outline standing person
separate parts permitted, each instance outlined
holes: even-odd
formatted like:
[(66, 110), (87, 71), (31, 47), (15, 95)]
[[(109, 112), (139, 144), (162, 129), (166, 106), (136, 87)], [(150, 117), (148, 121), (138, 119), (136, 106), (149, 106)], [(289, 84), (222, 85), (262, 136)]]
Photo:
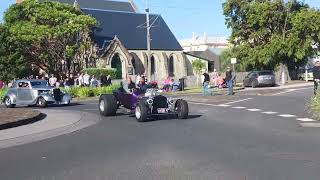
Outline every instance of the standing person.
[(136, 75), (136, 80), (135, 81), (136, 85), (138, 85), (140, 81), (141, 77), (139, 73)]
[(92, 88), (93, 87), (98, 87), (98, 81), (95, 77), (94, 75), (93, 75), (90, 82)]
[(202, 74), (203, 84), (203, 94), (205, 95), (209, 93), (209, 87), (210, 77), (208, 73), (206, 72)]
[(215, 68), (211, 75), (211, 78), (213, 82), (215, 88), (216, 87), (217, 87), (218, 73), (216, 69)]
[(78, 75), (78, 86), (81, 86), (79, 87), (84, 86), (84, 80), (83, 73), (82, 73)]
[(57, 79), (52, 73), (51, 76), (49, 79), (49, 84), (51, 87), (55, 87), (57, 82)]
[(0, 89), (4, 88), (5, 86), (5, 85), (4, 81), (0, 80)]
[(70, 84), (70, 78), (67, 76), (64, 82), (64, 87), (67, 89), (69, 89), (71, 85)]
[(110, 75), (108, 75), (107, 78), (106, 82), (106, 86), (111, 86), (112, 84), (112, 80)]
[(227, 84), (228, 90), (228, 95), (232, 95), (234, 94), (233, 91), (233, 87), (235, 76), (230, 68), (231, 67), (228, 67), (226, 72), (226, 76), (225, 80)]
[(84, 86), (89, 87), (90, 85), (90, 75), (88, 75), (87, 71), (83, 77)]
[(107, 82), (107, 78), (106, 75), (102, 74), (100, 77), (101, 87), (102, 87), (106, 86)]
[(314, 62), (313, 72), (314, 88), (314, 95), (318, 94), (317, 93), (318, 88), (320, 81), (320, 59), (315, 59)]
[(69, 82), (71, 88), (72, 87), (75, 85), (75, 80), (73, 74), (71, 74), (69, 78)]

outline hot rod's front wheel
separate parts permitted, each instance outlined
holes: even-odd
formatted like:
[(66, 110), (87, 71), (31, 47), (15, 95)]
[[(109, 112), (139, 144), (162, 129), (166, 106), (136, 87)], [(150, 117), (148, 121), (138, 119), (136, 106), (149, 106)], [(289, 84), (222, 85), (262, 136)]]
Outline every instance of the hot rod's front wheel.
[(99, 111), (101, 115), (106, 116), (112, 116), (116, 115), (117, 107), (117, 100), (115, 96), (111, 94), (107, 94), (105, 95), (101, 95), (99, 101)]
[(140, 101), (139, 103), (138, 101), (137, 107), (135, 109), (135, 116), (138, 122), (146, 122), (147, 120), (148, 112), (148, 108), (146, 104), (142, 101)]
[(176, 103), (175, 110), (179, 119), (187, 119), (188, 117), (189, 112), (188, 103), (184, 100), (180, 99), (176, 101)]

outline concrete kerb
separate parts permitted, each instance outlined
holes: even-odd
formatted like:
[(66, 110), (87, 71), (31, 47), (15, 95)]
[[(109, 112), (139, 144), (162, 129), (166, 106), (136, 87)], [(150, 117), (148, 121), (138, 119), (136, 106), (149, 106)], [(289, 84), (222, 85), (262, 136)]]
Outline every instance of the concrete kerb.
[(1, 130), (0, 133), (0, 142), (8, 140), (17, 139), (21, 138), (22, 137), (30, 136), (56, 130), (59, 129), (68, 127), (73, 125), (79, 122), (83, 117), (85, 113), (83, 112), (81, 113), (73, 111), (55, 110), (40, 110), (42, 115), (43, 114), (48, 115), (43, 119), (40, 121), (35, 122), (31, 124), (26, 125), (8, 129)]
[[(30, 134), (18, 137), (14, 137), (8, 138), (4, 140), (0, 140), (0, 149), (31, 143), (40, 141), (59, 136), (72, 133), (96, 124), (101, 121), (101, 116), (85, 112), (81, 112), (75, 111), (74, 113), (80, 114), (81, 113), (81, 119), (79, 119), (73, 123), (71, 123), (62, 127), (57, 128), (48, 130), (46, 131), (35, 133)], [(12, 128), (15, 129), (17, 128)], [(0, 133), (2, 132), (1, 130)], [(1, 138), (1, 133), (0, 136)]]

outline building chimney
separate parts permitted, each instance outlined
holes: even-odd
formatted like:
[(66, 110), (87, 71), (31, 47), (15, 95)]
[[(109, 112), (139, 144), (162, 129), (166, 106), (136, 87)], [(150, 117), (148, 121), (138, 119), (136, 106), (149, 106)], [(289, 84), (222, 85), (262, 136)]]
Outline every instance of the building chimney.
[(208, 36), (207, 32), (204, 32), (204, 41), (206, 44), (208, 40)]
[(196, 40), (196, 32), (193, 32), (192, 35), (192, 41), (195, 42)]

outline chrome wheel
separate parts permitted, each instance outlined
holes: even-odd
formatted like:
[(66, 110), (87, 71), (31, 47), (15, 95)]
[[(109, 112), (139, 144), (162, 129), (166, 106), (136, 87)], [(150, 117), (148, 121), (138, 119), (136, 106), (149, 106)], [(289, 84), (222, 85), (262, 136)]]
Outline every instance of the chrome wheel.
[(141, 117), (141, 110), (139, 106), (137, 106), (135, 111), (135, 115), (137, 119), (140, 119)]
[(7, 98), (6, 96), (5, 103), (6, 106), (10, 106), (11, 104), (11, 100), (8, 96)]
[(99, 106), (101, 112), (104, 112), (105, 110), (105, 104), (104, 100), (101, 100)]

